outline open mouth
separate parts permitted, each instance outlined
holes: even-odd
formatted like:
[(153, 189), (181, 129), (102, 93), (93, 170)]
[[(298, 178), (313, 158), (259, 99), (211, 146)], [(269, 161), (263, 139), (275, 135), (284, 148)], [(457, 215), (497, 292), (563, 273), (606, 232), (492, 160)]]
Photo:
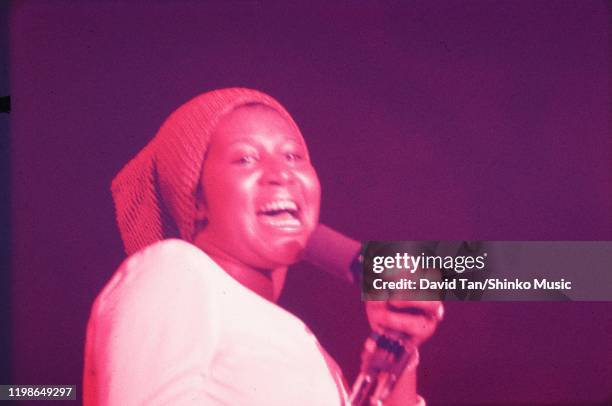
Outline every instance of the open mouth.
[(277, 200), (266, 203), (257, 210), (257, 215), (260, 220), (266, 224), (280, 228), (299, 228), (302, 224), (300, 207), (295, 201), (287, 199), (283, 199), (281, 200)]

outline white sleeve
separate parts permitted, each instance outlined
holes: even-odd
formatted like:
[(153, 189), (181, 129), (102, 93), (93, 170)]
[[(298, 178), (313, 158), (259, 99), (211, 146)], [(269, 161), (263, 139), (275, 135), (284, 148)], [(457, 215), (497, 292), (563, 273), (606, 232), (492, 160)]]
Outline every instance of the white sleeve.
[(163, 241), (126, 260), (94, 304), (88, 325), (84, 381), (84, 405), (156, 405), (210, 404), (215, 402), (208, 397), (205, 384), (212, 355), (216, 346), (218, 331), (215, 320), (215, 299), (206, 274), (208, 262), (202, 260), (205, 256), (194, 247), (180, 241)]

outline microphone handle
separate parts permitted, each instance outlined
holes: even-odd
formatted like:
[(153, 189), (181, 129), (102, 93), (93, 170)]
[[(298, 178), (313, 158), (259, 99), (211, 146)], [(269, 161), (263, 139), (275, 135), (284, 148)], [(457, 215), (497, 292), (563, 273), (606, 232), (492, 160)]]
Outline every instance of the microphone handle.
[(382, 335), (372, 331), (364, 344), (364, 356), (362, 360), (361, 371), (352, 388), (350, 396), (351, 406), (379, 405), (388, 397), (405, 368), (411, 363), (414, 367), (418, 362), (418, 350), (409, 343), (405, 334), (389, 330)]

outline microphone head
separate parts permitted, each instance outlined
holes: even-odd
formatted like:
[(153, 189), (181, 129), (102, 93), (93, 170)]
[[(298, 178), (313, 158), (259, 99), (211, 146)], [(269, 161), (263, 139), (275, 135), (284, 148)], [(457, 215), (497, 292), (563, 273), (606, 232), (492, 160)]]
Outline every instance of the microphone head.
[(309, 263), (349, 283), (355, 283), (360, 271), (359, 262), (359, 258), (361, 254), (361, 243), (342, 234), (323, 224), (319, 224), (311, 236), (304, 251), (303, 259)]

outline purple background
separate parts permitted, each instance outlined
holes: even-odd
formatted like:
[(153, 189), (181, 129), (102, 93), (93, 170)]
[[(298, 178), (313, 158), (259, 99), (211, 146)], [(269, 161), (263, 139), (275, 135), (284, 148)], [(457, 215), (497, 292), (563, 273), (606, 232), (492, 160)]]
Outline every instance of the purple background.
[[(306, 137), (323, 186), (322, 221), (359, 239), (612, 240), (612, 138), (610, 132), (610, 5), (603, 1), (468, 1), (387, 3), (369, 6), (311, 5), (302, 8), (242, 1), (212, 3), (160, 1), (154, 4), (111, 2), (14, 2), (10, 5), (11, 180), (12, 384), (80, 384), (85, 326), (92, 300), (123, 258), (108, 187), (115, 172), (145, 144), (172, 109), (204, 90), (237, 85), (261, 89), (276, 97), (291, 111)], [(436, 335), (423, 349), (419, 391), (433, 404), (601, 402), (612, 397), (612, 303), (448, 303), (447, 318)], [(357, 292), (303, 265), (292, 273), (281, 302), (304, 319), (344, 369), (349, 381), (355, 377), (360, 347), (368, 329)]]

